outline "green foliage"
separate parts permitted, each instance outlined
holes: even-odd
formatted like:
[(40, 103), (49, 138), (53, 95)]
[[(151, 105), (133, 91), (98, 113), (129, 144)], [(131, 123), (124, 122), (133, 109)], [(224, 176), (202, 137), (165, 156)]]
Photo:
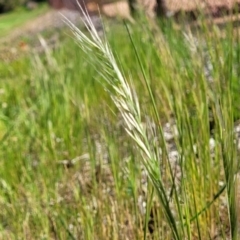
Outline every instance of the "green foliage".
[(19, 7), (20, 6), (26, 2), (25, 0), (0, 0), (0, 11), (2, 12), (6, 12), (14, 9), (15, 8)]
[[(0, 0), (0, 13), (2, 13), (10, 11), (22, 6), (28, 2), (27, 0)], [(40, 2), (38, 3), (42, 2), (41, 3), (43, 2), (47, 2), (47, 0), (35, 0), (35, 2)]]

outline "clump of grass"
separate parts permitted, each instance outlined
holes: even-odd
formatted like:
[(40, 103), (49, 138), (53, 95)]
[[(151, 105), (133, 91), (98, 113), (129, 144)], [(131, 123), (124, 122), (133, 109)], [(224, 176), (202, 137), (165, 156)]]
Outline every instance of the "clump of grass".
[[(165, 103), (169, 108), (176, 124), (178, 134), (174, 138), (177, 151), (177, 159), (175, 164), (179, 167), (181, 176), (178, 184), (175, 178), (174, 167), (171, 161), (158, 110), (159, 106), (154, 96), (151, 82), (144, 66), (144, 62), (128, 26), (127, 29), (137, 61), (139, 65), (144, 85), (147, 89), (149, 96), (150, 117), (154, 127), (147, 122), (147, 116), (141, 113), (141, 107), (136, 93), (132, 84), (130, 85), (116, 60), (107, 40), (99, 36), (89, 16), (85, 13), (86, 26), (89, 31), (89, 36), (65, 19), (72, 30), (82, 50), (89, 54), (98, 71), (104, 86), (124, 120), (125, 129), (141, 153), (141, 161), (154, 188), (165, 217), (160, 220), (162, 225), (166, 221), (171, 234), (165, 234), (165, 239), (205, 239), (214, 237), (225, 238), (228, 234), (233, 239), (237, 239), (237, 225), (235, 191), (235, 171), (237, 164), (236, 148), (234, 144), (233, 126), (234, 112), (232, 105), (233, 58), (233, 40), (229, 38), (229, 50), (226, 56), (221, 42), (212, 41), (207, 32), (205, 42), (198, 45), (198, 50), (203, 54), (209, 54), (213, 67), (212, 76), (213, 80), (211, 84), (204, 73), (205, 63), (201, 58), (197, 58), (197, 53), (191, 50), (183, 40), (182, 44), (188, 52), (191, 62), (187, 61), (187, 66), (181, 56), (171, 52), (171, 44), (166, 41), (159, 31), (158, 40), (151, 43), (156, 45), (155, 51), (159, 51), (157, 44), (162, 44), (158, 56), (161, 61), (161, 67), (166, 79), (154, 79), (156, 83), (161, 84), (163, 92), (159, 93), (165, 97)], [(221, 197), (227, 198), (225, 223), (222, 218), (219, 208), (222, 203)], [(209, 130), (209, 114), (213, 115), (215, 125), (214, 134)], [(191, 75), (190, 67), (199, 70)], [(218, 186), (220, 182), (225, 182), (223, 187)], [(230, 225), (230, 234), (225, 228)], [(214, 146), (208, 143), (213, 140)], [(224, 192), (225, 186), (227, 190), (225, 197)], [(166, 111), (167, 119), (170, 120)]]

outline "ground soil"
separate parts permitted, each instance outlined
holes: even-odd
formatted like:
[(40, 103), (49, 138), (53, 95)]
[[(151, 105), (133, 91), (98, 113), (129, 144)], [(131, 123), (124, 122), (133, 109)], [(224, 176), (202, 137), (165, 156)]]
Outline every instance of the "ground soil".
[[(37, 52), (41, 51), (41, 43), (38, 38), (44, 33), (49, 32), (48, 37), (44, 40), (48, 43), (53, 47), (58, 43), (60, 33), (59, 29), (66, 27), (66, 22), (65, 24), (63, 15), (72, 22), (79, 25), (82, 23), (82, 19), (80, 13), (76, 11), (64, 9), (58, 10), (50, 10), (44, 14), (28, 22), (24, 25), (11, 31), (11, 33), (4, 37), (0, 38), (0, 60), (7, 62), (11, 61), (17, 58), (21, 55), (36, 49)], [(96, 15), (92, 17), (94, 23), (99, 24), (99, 19)]]
[(62, 9), (61, 11), (50, 10), (44, 14), (30, 21), (24, 25), (19, 28), (13, 30), (9, 35), (4, 37), (0, 39), (0, 44), (4, 43), (9, 42), (25, 35), (31, 34), (35, 34), (47, 29), (52, 28), (59, 28), (64, 26), (65, 24), (63, 20), (63, 16), (65, 16), (73, 22), (75, 23), (79, 21), (80, 20), (80, 16), (79, 12)]

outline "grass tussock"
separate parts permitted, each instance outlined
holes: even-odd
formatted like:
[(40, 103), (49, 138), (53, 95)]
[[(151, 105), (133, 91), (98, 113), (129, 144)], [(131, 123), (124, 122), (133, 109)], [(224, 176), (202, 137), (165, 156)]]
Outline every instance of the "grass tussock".
[(239, 114), (238, 98), (239, 84), (238, 78), (239, 42), (230, 23), (226, 28), (228, 38), (222, 38), (215, 26), (203, 25), (199, 31), (194, 33), (187, 28), (175, 31), (171, 21), (161, 20), (159, 29), (152, 30), (143, 19), (138, 25), (106, 25), (104, 36), (100, 36), (86, 15), (88, 32), (80, 30), (69, 22), (68, 23), (76, 38), (77, 45), (72, 39), (66, 39), (56, 51), (48, 50), (44, 56), (34, 55), (30, 58), (17, 60), (9, 66), (0, 63), (1, 86), (0, 133), (1, 138), (0, 153), (0, 206), (3, 210), (0, 214), (0, 239), (14, 239), (16, 236), (21, 239), (238, 239), (238, 206), (237, 202), (238, 142), (235, 131)]

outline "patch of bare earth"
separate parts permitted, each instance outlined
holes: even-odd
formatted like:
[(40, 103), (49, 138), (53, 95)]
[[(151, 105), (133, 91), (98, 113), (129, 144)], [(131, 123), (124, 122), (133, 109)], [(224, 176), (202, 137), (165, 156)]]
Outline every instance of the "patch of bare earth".
[[(47, 31), (52, 31), (51, 37), (45, 39), (47, 46), (54, 47), (58, 44), (60, 29), (67, 26), (63, 20), (63, 16), (67, 17), (69, 20), (75, 24), (82, 24), (80, 12), (66, 9), (62, 9), (58, 11), (54, 10), (50, 10), (46, 13), (38, 17), (22, 26), (18, 28), (13, 30), (10, 34), (4, 37), (0, 38), (0, 60), (7, 62), (9, 62), (28, 52), (35, 51), (39, 52), (43, 50), (42, 42), (38, 39), (42, 32)], [(92, 19), (95, 24), (98, 25), (100, 24), (99, 17), (93, 15)]]

